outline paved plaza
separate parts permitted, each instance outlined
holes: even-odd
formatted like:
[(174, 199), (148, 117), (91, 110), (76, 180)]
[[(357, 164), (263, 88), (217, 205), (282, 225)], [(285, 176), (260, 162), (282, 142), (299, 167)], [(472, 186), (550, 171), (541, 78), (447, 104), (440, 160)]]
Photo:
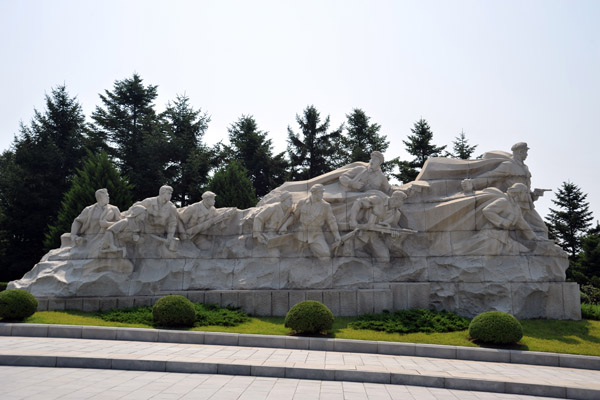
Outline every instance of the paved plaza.
[(541, 397), (455, 390), (414, 386), (349, 382), (345, 382), (242, 376), (134, 371), (31, 367), (0, 367), (0, 384), (2, 388), (2, 399), (7, 400), (29, 399), (49, 400), (56, 399), (67, 400), (72, 399), (109, 400), (113, 399), (160, 400), (193, 399), (285, 400), (290, 399), (356, 400), (360, 399), (379, 400), (453, 400), (457, 399), (472, 400), (546, 399)]
[(501, 362), (488, 362), (459, 359), (352, 352), (226, 345), (46, 337), (0, 336), (0, 352), (2, 399), (74, 399), (79, 398), (114, 399), (118, 398), (153, 399), (201, 398), (228, 399), (307, 398), (348, 399), (358, 398), (371, 399), (507, 399), (533, 395), (550, 397), (591, 399), (600, 398), (600, 370)]

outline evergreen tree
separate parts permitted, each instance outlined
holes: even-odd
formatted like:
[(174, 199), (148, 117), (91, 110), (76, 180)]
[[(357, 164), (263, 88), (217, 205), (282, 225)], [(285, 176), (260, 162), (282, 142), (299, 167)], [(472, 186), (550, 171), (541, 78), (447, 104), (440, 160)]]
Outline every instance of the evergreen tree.
[(0, 243), (4, 247), (0, 252), (5, 255), (0, 262), (0, 280), (14, 279), (19, 278), (37, 262), (43, 254), (43, 240), (48, 225), (55, 223), (63, 194), (69, 188), (71, 180), (85, 153), (83, 148), (84, 138), (84, 118), (81, 107), (75, 98), (69, 96), (65, 86), (59, 86), (46, 96), (46, 110), (42, 112), (34, 111), (34, 116), (29, 126), (21, 124), (20, 135), (16, 137), (11, 149), (3, 154), (0, 160), (0, 204), (4, 214), (1, 229), (3, 238)]
[(248, 170), (241, 165), (238, 161), (233, 160), (226, 166), (216, 171), (209, 183), (208, 189), (218, 195), (215, 199), (215, 207), (236, 207), (240, 209), (245, 209), (255, 206), (258, 201), (254, 188), (248, 174)]
[(386, 140), (386, 136), (379, 133), (381, 126), (375, 123), (370, 123), (370, 119), (362, 109), (355, 108), (350, 114), (347, 114), (346, 135), (341, 136), (339, 142), (339, 149), (342, 153), (341, 161), (341, 165), (345, 165), (357, 161), (368, 162), (370, 159), (370, 154), (375, 151), (385, 152), (389, 146), (389, 141)]
[(122, 211), (128, 209), (133, 202), (131, 194), (131, 185), (121, 177), (118, 171), (109, 159), (105, 151), (95, 154), (89, 153), (87, 158), (81, 170), (78, 170), (71, 187), (65, 194), (61, 206), (56, 223), (50, 226), (48, 232), (45, 237), (44, 244), (46, 251), (60, 246), (60, 236), (64, 233), (70, 232), (72, 222), (84, 208), (96, 202), (95, 195), (96, 190), (106, 188), (110, 196), (110, 203), (117, 206)]
[(163, 128), (169, 143), (168, 147), (169, 163), (165, 171), (168, 184), (173, 187), (172, 201), (181, 206), (188, 205), (201, 199), (202, 189), (208, 184), (208, 174), (211, 168), (211, 151), (203, 144), (202, 140), (211, 118), (200, 110), (195, 110), (190, 106), (188, 97), (184, 95), (178, 97), (173, 103), (169, 103), (161, 116)]
[(594, 233), (584, 237), (581, 242), (581, 251), (578, 256), (579, 269), (589, 278), (599, 281), (600, 279), (600, 234)]
[(328, 133), (330, 122), (329, 115), (321, 125), (320, 114), (312, 104), (305, 109), (302, 116), (296, 115), (296, 120), (300, 128), (302, 136), (294, 133), (290, 126), (288, 129), (288, 147), (287, 149), (290, 160), (291, 170), (291, 178), (297, 180), (303, 180), (312, 178), (330, 171), (335, 165), (335, 155), (337, 151), (332, 142), (338, 139), (341, 134), (342, 127), (334, 131)]
[(92, 136), (96, 142), (103, 140), (109, 140), (115, 148), (109, 148), (109, 152), (116, 157), (120, 170), (133, 186), (133, 193), (135, 200), (155, 195), (158, 189), (165, 181), (164, 170), (167, 164), (169, 155), (166, 135), (160, 128), (159, 119), (154, 109), (153, 103), (157, 96), (157, 87), (152, 85), (144, 86), (143, 81), (138, 74), (134, 74), (132, 78), (114, 82), (113, 92), (106, 90), (104, 95), (99, 95), (104, 107), (97, 106), (92, 115), (94, 122), (92, 126)]
[(569, 253), (573, 261), (581, 248), (581, 241), (590, 226), (593, 219), (592, 213), (589, 209), (589, 203), (585, 201), (587, 194), (584, 194), (578, 186), (570, 182), (563, 182), (556, 195), (556, 200), (551, 200), (559, 209), (550, 209), (550, 213), (546, 218), (550, 234), (565, 251)]
[(416, 122), (411, 130), (413, 134), (408, 136), (407, 140), (402, 140), (408, 152), (415, 157), (412, 161), (405, 161), (397, 162), (401, 172), (395, 175), (397, 179), (405, 183), (412, 181), (417, 177), (419, 172), (429, 157), (436, 157), (441, 155), (446, 146), (435, 146), (432, 142), (433, 134), (426, 120), (421, 119)]
[(267, 133), (259, 130), (255, 119), (251, 116), (242, 115), (238, 120), (230, 126), (228, 130), (231, 146), (228, 150), (229, 160), (238, 160), (248, 171), (254, 187), (257, 196), (262, 197), (281, 184), (285, 181), (287, 164), (283, 152), (273, 156), (272, 145), (272, 140), (267, 138)]
[(477, 145), (472, 145), (474, 146), (469, 145), (463, 130), (461, 133), (453, 142), (453, 153), (447, 153), (446, 156), (454, 158), (466, 160), (470, 159), (472, 155), (477, 147)]

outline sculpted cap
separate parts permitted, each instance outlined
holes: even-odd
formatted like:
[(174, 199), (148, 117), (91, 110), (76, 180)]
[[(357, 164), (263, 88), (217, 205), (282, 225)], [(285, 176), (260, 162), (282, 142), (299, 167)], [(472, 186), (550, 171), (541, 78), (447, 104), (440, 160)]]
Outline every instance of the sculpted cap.
[(101, 195), (105, 195), (107, 196), (109, 195), (107, 189), (105, 188), (101, 188), (103, 189), (99, 189), (95, 192), (95, 196), (96, 200), (99, 200)]
[(162, 185), (159, 190), (159, 194), (161, 194), (167, 192), (171, 193), (173, 192), (173, 188), (172, 187), (167, 185)]
[(521, 183), (516, 183), (507, 189), (507, 192), (515, 192), (517, 193), (528, 192), (529, 190), (525, 184)]
[(324, 188), (322, 184), (315, 184), (310, 188), (310, 192), (312, 193), (317, 192), (324, 192)]
[(202, 199), (211, 198), (217, 197), (215, 193), (210, 191), (207, 191), (202, 194)]
[(379, 158), (382, 164), (384, 161), (384, 157), (382, 153), (378, 151), (373, 151), (370, 156), (372, 157), (370, 158)]
[(526, 142), (518, 142), (511, 147), (511, 151), (515, 151), (521, 149), (529, 149), (529, 148)]

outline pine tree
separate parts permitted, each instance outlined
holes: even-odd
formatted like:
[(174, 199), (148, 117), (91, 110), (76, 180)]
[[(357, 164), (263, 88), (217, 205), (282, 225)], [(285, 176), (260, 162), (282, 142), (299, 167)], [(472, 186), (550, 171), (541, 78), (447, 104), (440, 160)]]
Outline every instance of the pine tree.
[(433, 134), (426, 120), (421, 119), (416, 122), (411, 130), (413, 134), (408, 136), (407, 140), (403, 140), (408, 153), (416, 157), (411, 161), (402, 161), (398, 163), (400, 169), (400, 173), (395, 175), (397, 179), (405, 183), (412, 181), (415, 179), (428, 158), (440, 156), (447, 146), (436, 146), (432, 144)]
[(592, 213), (589, 209), (589, 203), (585, 201), (587, 194), (584, 194), (578, 186), (570, 182), (564, 182), (556, 194), (556, 200), (551, 201), (561, 209), (554, 209), (550, 208), (550, 213), (546, 218), (550, 234), (565, 251), (570, 254), (571, 259), (574, 260), (581, 247), (581, 241), (590, 226), (593, 219)]
[(44, 244), (46, 251), (60, 246), (60, 237), (63, 233), (70, 232), (71, 225), (74, 220), (84, 208), (96, 202), (95, 195), (96, 190), (106, 188), (110, 196), (110, 203), (117, 206), (123, 211), (129, 208), (132, 203), (131, 185), (121, 177), (118, 171), (109, 159), (105, 151), (95, 154), (89, 153), (87, 158), (81, 170), (78, 170), (71, 187), (65, 194), (61, 206), (56, 223), (50, 226), (44, 240)]
[(174, 102), (168, 104), (166, 110), (161, 114), (162, 126), (169, 143), (167, 147), (169, 163), (165, 171), (166, 181), (173, 189), (172, 201), (181, 206), (188, 205), (201, 199), (202, 189), (208, 184), (208, 174), (211, 168), (211, 152), (208, 147), (203, 144), (202, 140), (211, 118), (200, 110), (194, 110), (189, 103), (189, 97), (185, 96), (178, 96)]
[(272, 140), (267, 138), (267, 133), (259, 130), (254, 117), (242, 115), (236, 122), (232, 124), (228, 130), (231, 147), (228, 148), (229, 160), (238, 160), (248, 171), (254, 187), (257, 196), (262, 197), (281, 184), (285, 181), (287, 163), (283, 152), (273, 156), (272, 144)]
[(166, 181), (164, 170), (168, 162), (167, 139), (164, 133), (160, 128), (159, 119), (154, 109), (153, 103), (157, 96), (157, 86), (144, 86), (143, 81), (138, 74), (134, 74), (132, 78), (114, 82), (113, 92), (106, 90), (104, 95), (100, 95), (104, 108), (97, 106), (92, 115), (94, 122), (92, 126), (92, 136), (95, 142), (107, 140), (115, 146), (108, 149), (109, 153), (117, 158), (119, 168), (133, 186), (134, 198), (139, 199), (156, 195), (157, 189)]
[(453, 142), (453, 153), (448, 153), (445, 155), (454, 158), (466, 160), (470, 159), (472, 155), (477, 147), (477, 145), (470, 146), (463, 130), (461, 133)]
[(337, 150), (333, 145), (332, 141), (336, 140), (341, 134), (342, 127), (329, 133), (330, 118), (329, 115), (321, 125), (320, 114), (312, 104), (305, 109), (302, 116), (296, 115), (296, 120), (300, 128), (302, 136), (294, 133), (290, 126), (288, 129), (288, 147), (287, 149), (290, 160), (291, 170), (291, 177), (295, 180), (303, 180), (312, 178), (330, 171), (335, 165), (335, 155)]
[(357, 161), (368, 162), (370, 159), (370, 154), (375, 151), (385, 152), (389, 146), (389, 141), (386, 140), (386, 136), (379, 133), (381, 126), (375, 123), (370, 123), (370, 119), (362, 109), (355, 108), (350, 114), (347, 114), (346, 135), (341, 136), (339, 141), (342, 154), (341, 161), (341, 165), (345, 165)]
[(16, 137), (11, 150), (3, 153), (0, 163), (0, 203), (4, 214), (1, 228), (3, 239), (0, 243), (4, 248), (0, 251), (4, 256), (0, 262), (0, 280), (19, 278), (37, 262), (43, 254), (43, 241), (48, 225), (55, 223), (63, 194), (70, 186), (71, 180), (84, 156), (84, 117), (81, 107), (75, 98), (68, 95), (65, 86), (59, 86), (46, 96), (46, 110), (42, 112), (34, 111), (34, 116), (29, 126), (21, 124), (20, 135)]
[(240, 209), (245, 209), (255, 206), (258, 201), (252, 182), (249, 177), (247, 169), (242, 166), (239, 162), (234, 160), (230, 162), (227, 166), (216, 171), (209, 183), (208, 189), (218, 195), (215, 199), (215, 207), (236, 207)]
[(597, 278), (594, 280), (600, 280), (600, 234), (594, 233), (584, 237), (581, 242), (581, 251), (578, 256), (579, 269), (589, 278)]

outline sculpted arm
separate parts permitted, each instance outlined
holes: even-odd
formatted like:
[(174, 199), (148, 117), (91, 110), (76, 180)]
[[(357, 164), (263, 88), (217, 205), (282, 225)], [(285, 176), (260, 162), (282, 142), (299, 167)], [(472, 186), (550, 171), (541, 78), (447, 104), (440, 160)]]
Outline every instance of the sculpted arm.
[(487, 220), (491, 222), (495, 226), (502, 229), (507, 229), (513, 224), (514, 220), (511, 215), (504, 217), (501, 214), (506, 212), (506, 208), (504, 203), (508, 200), (500, 198), (494, 201), (490, 204), (488, 206), (484, 207), (482, 211)]

